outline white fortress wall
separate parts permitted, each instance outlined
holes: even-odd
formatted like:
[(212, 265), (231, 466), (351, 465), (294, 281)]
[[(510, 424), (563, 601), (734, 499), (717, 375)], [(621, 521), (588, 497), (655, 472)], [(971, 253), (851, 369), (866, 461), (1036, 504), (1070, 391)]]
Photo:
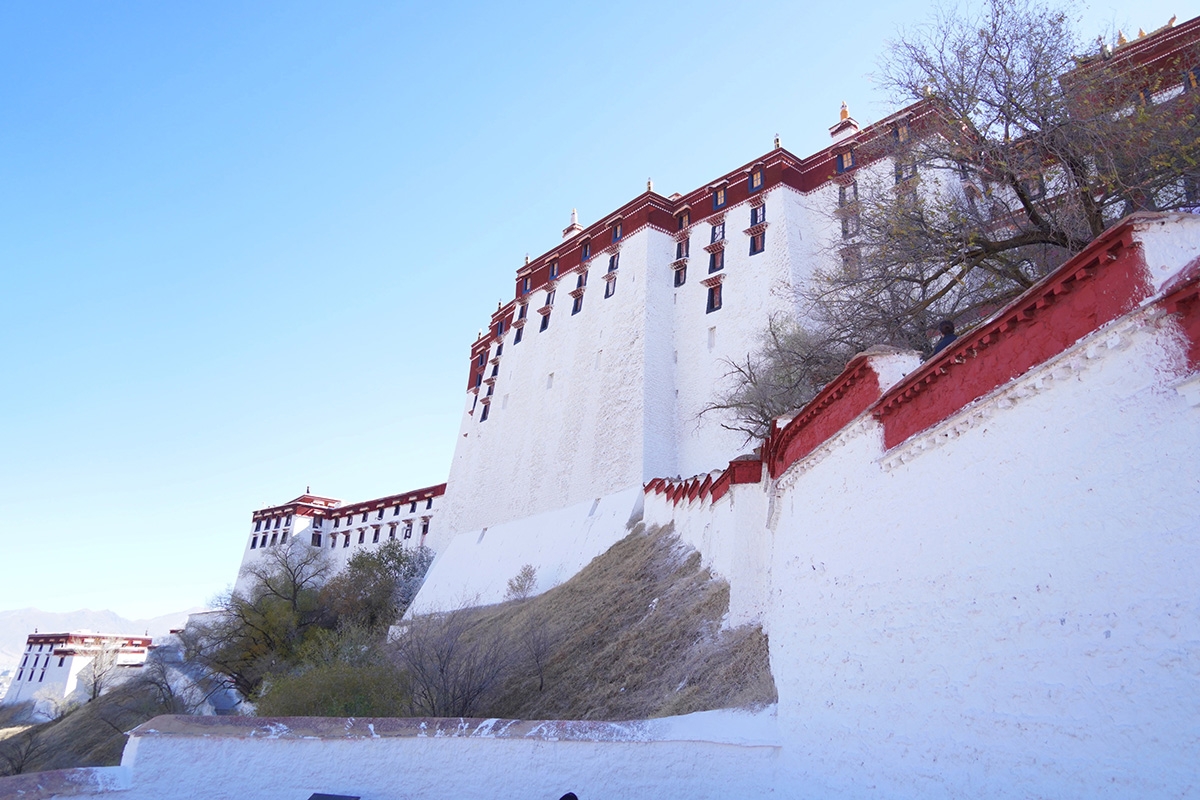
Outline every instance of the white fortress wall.
[[(675, 260), (676, 246), (675, 236), (648, 226), (646, 239), (645, 272), (644, 359), (642, 436), (643, 458), (639, 484), (654, 475), (673, 474), (679, 469), (679, 441), (674, 423), (677, 400), (682, 385), (676, 364), (679, 330), (674, 323), (674, 313), (678, 290), (674, 286), (672, 264)], [(616, 358), (622, 358), (620, 352), (612, 354)]]
[(733, 486), (722, 498), (714, 502), (707, 498), (683, 500), (676, 506), (665, 494), (647, 492), (645, 502), (645, 521), (647, 525), (673, 524), (675, 532), (681, 540), (701, 553), (704, 565), (717, 576), (727, 581), (730, 587), (729, 609), (724, 624), (729, 627), (763, 623), (771, 597), (772, 537), (765, 524), (768, 501), (768, 483)]
[[(597, 245), (590, 263), (582, 310), (573, 315), (570, 291), (575, 289), (578, 272), (566, 272), (558, 281), (549, 329), (539, 331), (547, 290), (532, 291), (521, 343), (514, 343), (515, 329), (506, 330), (488, 419), (481, 422), (482, 410), (469, 395), (450, 473), (443, 521), (450, 534), (473, 530), (579, 502), (641, 484), (644, 453), (643, 444), (648, 242), (656, 233), (646, 227), (627, 235), (610, 250)], [(604, 297), (609, 256), (620, 252), (614, 294)]]
[[(724, 466), (731, 458), (752, 448), (742, 434), (722, 428), (723, 417), (715, 413), (701, 416), (701, 412), (714, 398), (715, 394), (726, 386), (730, 363), (742, 362), (756, 347), (772, 313), (794, 314), (792, 276), (799, 235), (797, 193), (782, 185), (751, 196), (749, 200), (728, 208), (720, 220), (724, 225), (724, 269), (710, 274), (707, 247), (711, 245), (714, 217), (694, 224), (690, 232), (690, 256), (686, 284), (675, 289), (674, 324), (676, 335), (677, 402), (674, 415), (679, 452), (678, 469), (646, 475), (646, 479), (668, 475), (689, 476)], [(752, 256), (749, 252), (750, 237), (744, 232), (751, 228), (751, 207), (763, 201), (766, 211), (765, 250)], [(722, 308), (708, 312), (706, 281), (721, 279)]]
[[(109, 649), (107, 656), (113, 659), (115, 668), (106, 681), (105, 689), (132, 676), (145, 661), (151, 641), (148, 637), (75, 631), (70, 633), (30, 635), (16, 673), (0, 703), (9, 704), (35, 701), (35, 711), (48, 717), (57, 716), (63, 700), (86, 702), (88, 689), (80, 680), (100, 649)], [(118, 648), (114, 655), (110, 648)]]
[(1119, 333), (1106, 331), (890, 452), (882, 452), (880, 425), (868, 416), (836, 448), (795, 466), (780, 482), (771, 576), (776, 588), (766, 619), (784, 737), (802, 750), (819, 746), (825, 754), (818, 774), (800, 761), (796, 779), (818, 778), (835, 796), (868, 793), (927, 796), (1183, 796), (1195, 782), (1200, 668), (1191, 654), (1200, 640), (1200, 605), (1195, 592), (1200, 560), (1200, 410), (1171, 388), (1180, 367), (1172, 331), (1134, 324)]
[[(821, 430), (774, 480), (734, 483), (722, 492), (719, 481), (650, 482), (645, 509), (646, 523), (673, 522), (681, 536), (701, 549), (708, 564), (731, 580), (731, 622), (761, 620), (769, 637), (785, 757), (779, 786), (807, 786), (822, 796), (1184, 796), (1194, 785), (1200, 670), (1192, 654), (1200, 640), (1200, 466), (1200, 399), (1195, 392), (1195, 307), (1188, 336), (1171, 306), (1153, 292), (1184, 270), (1194, 283), (1200, 218), (1165, 215), (1128, 221), (1058, 274), (1077, 283), (1047, 283), (982, 328), (979, 335), (1008, 337), (1008, 345), (970, 335), (942, 361), (932, 361), (872, 405), (846, 384), (806, 430)], [(1062, 350), (972, 402), (946, 406), (974, 376), (1004, 373), (1014, 357), (1049, 340)], [(905, 397), (933, 423), (888, 449), (881, 403)], [(906, 370), (891, 362), (874, 364), (884, 390)], [(856, 410), (845, 422), (821, 428), (821, 413), (836, 416), (838, 401)], [(786, 431), (767, 445), (772, 459), (790, 446)], [(1132, 309), (1105, 323), (1103, 307)], [(1014, 330), (1008, 319), (1032, 320)], [(1192, 245), (1173, 247), (1174, 236)]]
[(567, 580), (627, 534), (631, 522), (641, 518), (642, 490), (639, 485), (605, 497), (589, 499), (563, 508), (549, 510), (524, 518), (461, 533), (438, 555), (409, 611), (411, 615), (504, 601), (508, 583), (526, 563), (537, 569), (536, 593), (541, 593)]

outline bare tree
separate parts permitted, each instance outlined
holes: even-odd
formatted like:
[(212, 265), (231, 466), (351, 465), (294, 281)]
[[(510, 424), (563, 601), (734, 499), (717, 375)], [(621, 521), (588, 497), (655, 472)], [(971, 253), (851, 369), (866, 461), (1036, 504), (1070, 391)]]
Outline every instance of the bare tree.
[(549, 626), (549, 620), (546, 615), (541, 613), (531, 615), (526, 619), (521, 638), (522, 649), (529, 663), (537, 674), (539, 683), (538, 688), (539, 692), (544, 690), (546, 668), (554, 648), (555, 638)]
[(505, 600), (524, 600), (531, 596), (536, 588), (537, 580), (536, 568), (530, 564), (524, 564), (516, 575), (508, 581)]
[(344, 569), (331, 579), (321, 591), (322, 603), (336, 615), (338, 625), (347, 624), (382, 633), (405, 611), (423, 582), (424, 576), (432, 560), (433, 553), (428, 547), (408, 548), (399, 540), (389, 540), (377, 548), (355, 552)]
[(797, 411), (858, 352), (879, 344), (931, 353), (930, 334), (944, 318), (968, 325), (986, 317), (1094, 240), (1111, 222), (1132, 211), (1200, 207), (1200, 92), (1184, 90), (1180, 79), (1200, 66), (1196, 48), (1148, 66), (1139, 62), (1137, 44), (1084, 46), (1064, 10), (1037, 0), (989, 0), (981, 8), (941, 10), (927, 23), (905, 31), (885, 50), (879, 84), (912, 113), (895, 117), (891, 130), (856, 143), (855, 168), (835, 177), (840, 201), (829, 211), (840, 224), (842, 237), (828, 245), (826, 263), (800, 292), (803, 328), (772, 321), (757, 352), (729, 366), (729, 383), (704, 413), (720, 412), (727, 426), (754, 439), (765, 435), (772, 419)]
[(79, 673), (79, 681), (89, 701), (97, 698), (106, 690), (112, 687), (119, 681), (120, 657), (124, 643), (123, 639), (105, 639), (98, 642), (90, 660)]
[(309, 633), (329, 623), (329, 611), (320, 602), (320, 589), (332, 574), (333, 566), (323, 549), (308, 547), (293, 540), (286, 545), (269, 549), (259, 562), (248, 566), (243, 573), (244, 590), (231, 592), (215, 601), (221, 612), (188, 628), (181, 636), (187, 660), (216, 676), (221, 676), (244, 697), (252, 697), (267, 673), (295, 661), (299, 650)]
[(756, 350), (740, 361), (726, 361), (725, 384), (700, 414), (714, 416), (724, 428), (744, 434), (747, 442), (765, 437), (775, 419), (785, 416), (809, 402), (824, 385), (841, 371), (843, 365), (855, 351), (827, 334), (803, 327), (779, 314), (770, 318)]
[(221, 682), (206, 678), (198, 681), (165, 661), (152, 655), (147, 661), (136, 683), (151, 695), (160, 713), (175, 714), (198, 714), (212, 696), (225, 688)]
[(1131, 51), (1083, 44), (1065, 10), (1037, 0), (990, 0), (980, 9), (941, 10), (926, 24), (903, 32), (885, 51), (880, 84), (900, 102), (924, 102), (930, 113), (913, 120), (916, 130), (899, 120), (894, 133), (865, 144), (864, 162), (890, 163), (891, 169), (864, 171), (841, 214), (850, 221), (843, 266), (825, 271), (813, 297), (826, 309), (821, 322), (834, 324), (837, 338), (848, 343), (928, 347), (924, 335), (940, 317), (978, 318), (1020, 292), (1089, 243), (1116, 219), (1133, 210), (1160, 210), (1196, 206), (1195, 187), (1200, 171), (1200, 131), (1196, 92), (1181, 92), (1181, 76), (1200, 62), (1196, 52), (1149, 69)]
[(485, 630), (471, 630), (470, 616), (465, 608), (448, 612), (417, 617), (404, 624), (395, 643), (399, 665), (408, 673), (412, 683), (412, 710), (414, 714), (441, 717), (470, 717), (507, 670), (509, 659), (499, 635)]
[(35, 727), (27, 729), (0, 741), (0, 775), (18, 775), (30, 770), (46, 751), (47, 745), (39, 729)]

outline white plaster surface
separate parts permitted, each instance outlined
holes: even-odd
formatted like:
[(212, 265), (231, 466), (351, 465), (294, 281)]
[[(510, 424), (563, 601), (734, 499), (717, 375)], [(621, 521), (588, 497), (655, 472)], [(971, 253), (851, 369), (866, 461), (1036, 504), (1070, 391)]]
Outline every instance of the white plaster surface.
[(1134, 239), (1142, 248), (1153, 292), (1161, 291), (1183, 266), (1200, 252), (1200, 216), (1184, 213), (1139, 215), (1135, 222)]
[(1200, 752), (1200, 481), (1200, 413), (1184, 387), (1189, 384), (1174, 323), (1149, 309), (1129, 315), (890, 451), (883, 452), (881, 425), (866, 413), (785, 473), (778, 482), (735, 486), (714, 505), (700, 499), (673, 506), (661, 495), (647, 495), (646, 522), (673, 522), (680, 536), (703, 550), (706, 562), (731, 581), (731, 622), (761, 620), (770, 640), (772, 669), (779, 693), (781, 756), (777, 794), (830, 797), (1184, 797), (1196, 794)]
[[(621, 723), (519, 723), (503, 720), (430, 721), (428, 733), (374, 736), (374, 727), (347, 722), (345, 736), (292, 731), (289, 720), (267, 720), (255, 731), (148, 732), (132, 736), (121, 765), (130, 781), (124, 791), (91, 791), (85, 782), (71, 797), (117, 797), (127, 800), (183, 798), (293, 800), (318, 792), (356, 796), (369, 800), (420, 798), (555, 800), (570, 790), (582, 798), (639, 799), (679, 794), (691, 798), (762, 797), (772, 792), (779, 755), (773, 708), (760, 712), (718, 711), (660, 720)], [(26, 797), (62, 796), (27, 792)], [(0, 779), (0, 796), (4, 796), (6, 779)]]
[(518, 520), (460, 534), (438, 555), (409, 611), (410, 615), (499, 602), (504, 599), (508, 583), (526, 563), (537, 569), (537, 593), (544, 592), (568, 579), (626, 535), (631, 521), (641, 517), (642, 489), (640, 484), (605, 497), (592, 499)]
[[(782, 184), (724, 211), (725, 267), (718, 274), (707, 271), (713, 219), (698, 221), (686, 231), (690, 252), (684, 286), (673, 285), (677, 234), (647, 227), (630, 234), (618, 244), (596, 252), (590, 264), (582, 312), (572, 315), (569, 292), (576, 287), (577, 271), (565, 273), (557, 282), (549, 329), (539, 331), (546, 290), (532, 291), (521, 343), (515, 343), (515, 328), (505, 332), (487, 421), (480, 420), (487, 387), (468, 393), (446, 493), (440, 530), (448, 537), (561, 508), (662, 476), (687, 475), (719, 467), (749, 448), (743, 436), (721, 428), (721, 417), (699, 415), (729, 370), (729, 362), (743, 360), (756, 346), (771, 314), (794, 315), (798, 312), (797, 287), (811, 276), (814, 265), (828, 256), (829, 210), (836, 205), (836, 190), (828, 187), (808, 198)], [(751, 206), (766, 201), (766, 251), (749, 255)], [(708, 312), (706, 279), (723, 278), (723, 307)], [(615, 295), (603, 297), (609, 255), (620, 252)]]

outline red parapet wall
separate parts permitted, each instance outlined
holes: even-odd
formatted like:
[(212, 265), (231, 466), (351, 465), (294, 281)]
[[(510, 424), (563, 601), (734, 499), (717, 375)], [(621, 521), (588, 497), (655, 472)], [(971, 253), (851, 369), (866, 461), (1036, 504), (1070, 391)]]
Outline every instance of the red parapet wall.
[(728, 468), (717, 476), (703, 475), (680, 481), (674, 481), (662, 478), (656, 478), (644, 485), (643, 490), (645, 494), (655, 493), (667, 495), (672, 504), (677, 505), (683, 500), (706, 499), (715, 502), (723, 497), (732, 485), (758, 483), (762, 480), (763, 462), (757, 459), (742, 459), (731, 462)]
[[(1150, 300), (1154, 291), (1142, 248), (1133, 238), (1136, 226), (1158, 216), (1139, 213), (1122, 221), (977, 329), (964, 336), (884, 393), (868, 353), (859, 355), (785, 426), (772, 430), (761, 447), (761, 460), (733, 461), (719, 477), (701, 476), (684, 481), (656, 479), (646, 484), (645, 492), (665, 493), (673, 503), (709, 496), (714, 502), (724, 496), (734, 484), (760, 482), (764, 463), (771, 477), (776, 479), (868, 410), (882, 425), (886, 450), (960, 412), (966, 406), (1075, 345), (1078, 341)], [(1155, 304), (1174, 320), (1185, 337), (1187, 369), (1200, 372), (1200, 261), (1197, 257), (1166, 286)]]
[(797, 461), (809, 454), (866, 410), (879, 398), (881, 391), (877, 375), (871, 367), (868, 356), (861, 354), (850, 361), (841, 375), (829, 384), (789, 423), (781, 430), (772, 432), (763, 448), (763, 455), (772, 478), (776, 478)]
[(1164, 310), (1169, 314), (1174, 315), (1187, 340), (1187, 362), (1189, 370), (1194, 372), (1200, 370), (1200, 257), (1192, 262), (1183, 270), (1178, 278), (1167, 286), (1161, 304)]
[(872, 414), (884, 424), (884, 447), (889, 449), (941, 421), (1004, 384), (1066, 350), (1087, 335), (1135, 308), (1152, 293), (1143, 252), (1133, 241), (1134, 218), (1109, 229), (1091, 245), (994, 316), (991, 321), (964, 336), (890, 390), (880, 400)]

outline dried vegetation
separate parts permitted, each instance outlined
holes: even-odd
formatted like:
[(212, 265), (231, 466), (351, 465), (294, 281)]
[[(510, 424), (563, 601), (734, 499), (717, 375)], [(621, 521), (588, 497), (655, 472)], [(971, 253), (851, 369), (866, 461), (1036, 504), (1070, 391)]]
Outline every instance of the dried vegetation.
[(646, 529), (641, 525), (569, 581), (541, 595), (525, 600), (471, 610), (467, 641), (486, 641), (497, 634), (509, 644), (505, 674), (479, 709), (486, 716), (532, 719), (628, 719), (672, 715), (725, 707), (757, 706), (775, 702), (776, 692), (770, 671), (766, 637), (758, 626), (722, 630), (721, 622), (728, 609), (729, 587), (701, 565), (700, 554), (680, 542), (670, 527)]

